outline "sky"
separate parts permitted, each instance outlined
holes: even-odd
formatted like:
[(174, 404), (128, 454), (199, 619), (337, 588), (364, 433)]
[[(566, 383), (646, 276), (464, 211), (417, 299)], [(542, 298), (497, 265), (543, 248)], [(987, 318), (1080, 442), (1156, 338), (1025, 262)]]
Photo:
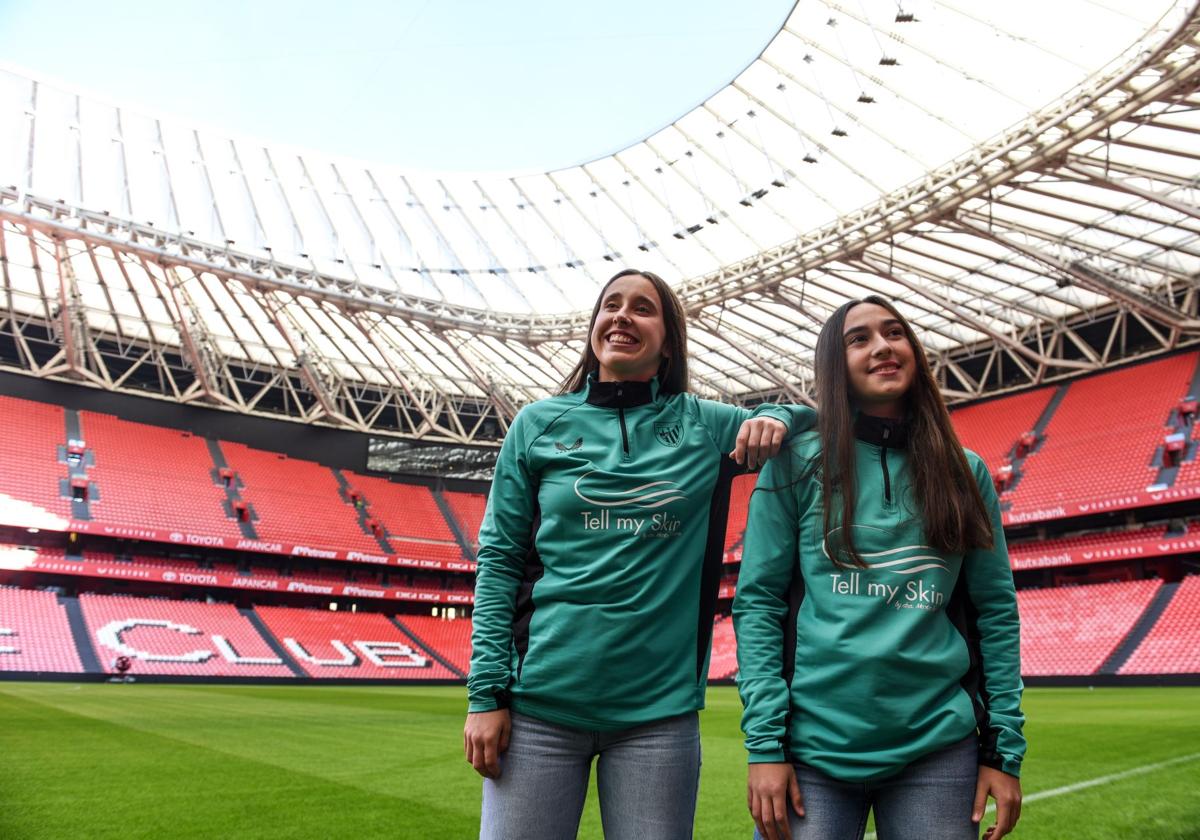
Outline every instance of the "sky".
[(0, 0), (0, 61), (114, 103), (243, 136), (417, 170), (521, 171), (558, 169), (610, 154), (657, 131), (716, 92), (751, 62), (778, 31), (794, 4), (788, 0), (613, 0), (601, 3), (578, 0), (424, 0), (312, 2), (305, 0), (169, 0), (165, 2)]

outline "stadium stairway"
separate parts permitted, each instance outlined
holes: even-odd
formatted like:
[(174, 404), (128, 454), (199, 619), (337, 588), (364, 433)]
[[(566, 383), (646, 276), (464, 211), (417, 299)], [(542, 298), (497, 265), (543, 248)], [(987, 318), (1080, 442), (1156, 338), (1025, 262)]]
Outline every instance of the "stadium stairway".
[(467, 674), (450, 662), (408, 627), (404, 623), (399, 616), (388, 616), (390, 622), (394, 625), (406, 636), (410, 638), (433, 659), (445, 667), (452, 673), (463, 679), (467, 679)]
[[(1194, 459), (1195, 453), (1194, 443), (1190, 448), (1189, 452), (1185, 453), (1185, 458), (1181, 459), (1180, 463), (1168, 466), (1162, 466), (1154, 481), (1154, 486), (1158, 487), (1167, 488), (1173, 485), (1184, 462)], [(1161, 463), (1162, 446), (1154, 453), (1153, 460), (1156, 463)]]
[(1126, 636), (1095, 673), (1102, 674), (1116, 674), (1140, 645), (1157, 622), (1173, 598), (1179, 587), (1179, 582), (1162, 584), (1150, 603)]
[(431, 488), (431, 493), (438, 508), (441, 512), (461, 549), (464, 556), (474, 560), (476, 556), (471, 541), (464, 532), (462, 524), (458, 519), (448, 501), (440, 489)]
[(254, 610), (250, 608), (239, 608), (238, 611), (248, 620), (270, 649), (297, 678), (308, 678), (307, 674), (295, 661), (287, 650), (277, 640)]
[(1013, 471), (1011, 484), (1006, 488), (1005, 493), (1012, 493), (1019, 485), (1023, 472), (1022, 468), (1025, 460), (1040, 449), (1044, 441), (1044, 432), (1058, 407), (1065, 398), (1070, 386), (1069, 382), (1058, 387), (1038, 418), (1032, 430), (1036, 435), (1036, 441), (1031, 449), (1022, 456), (1018, 457), (1019, 441), (1014, 441), (1009, 454)]
[[(72, 517), (82, 521), (91, 521), (90, 500), (99, 498), (98, 487), (88, 479), (87, 467), (90, 459), (86, 457), (78, 463), (72, 463), (63, 447), (62, 460), (68, 467), (68, 477), (61, 482), (61, 494), (70, 500)], [(70, 442), (84, 440), (78, 410), (66, 409), (64, 413), (66, 440)], [(75, 496), (74, 485), (77, 480), (85, 482), (87, 491), (80, 499)], [(91, 456), (89, 451), (86, 455)]]
[(362, 505), (356, 505), (351, 495), (351, 487), (348, 481), (340, 469), (330, 467), (331, 471), (337, 483), (339, 496), (345, 503), (355, 508), (359, 526), (364, 534), (372, 536), (386, 555), (395, 553), (394, 549), (383, 532), (375, 532), (368, 525), (370, 500), (361, 496)]
[[(1163, 466), (1156, 477), (1155, 484), (1164, 487), (1172, 486), (1184, 464), (1195, 462), (1200, 454), (1200, 443), (1194, 440), (1187, 440), (1187, 446), (1178, 463), (1170, 466)], [(1183, 422), (1178, 409), (1171, 412), (1167, 425), (1187, 438), (1191, 430), (1191, 425)], [(1197, 364), (1192, 377), (1187, 394), (1192, 395), (1200, 394), (1200, 356), (1197, 357)], [(1154, 463), (1160, 463), (1163, 455), (1163, 448), (1159, 447), (1154, 454)], [(1193, 419), (1192, 425), (1200, 421)]]
[(213, 481), (222, 485), (226, 496), (226, 513), (236, 524), (244, 538), (258, 541), (258, 535), (253, 523), (254, 515), (252, 507), (247, 510), (247, 515), (244, 520), (236, 514), (237, 507), (235, 503), (243, 501), (240, 495), (241, 479), (237, 478), (227, 483), (220, 480), (220, 471), (228, 468), (228, 463), (218, 441), (206, 438), (205, 442), (214, 464)]
[(104, 673), (106, 670), (99, 660), (92, 642), (81, 607), (77, 598), (58, 596), (58, 601), (66, 612), (74, 644), (85, 673)]

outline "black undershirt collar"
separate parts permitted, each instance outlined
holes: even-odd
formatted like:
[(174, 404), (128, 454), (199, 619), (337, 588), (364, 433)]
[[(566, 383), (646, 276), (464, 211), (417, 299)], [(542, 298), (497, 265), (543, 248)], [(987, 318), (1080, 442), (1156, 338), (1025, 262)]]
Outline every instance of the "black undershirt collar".
[(869, 415), (860, 411), (855, 418), (854, 429), (856, 438), (870, 444), (892, 448), (904, 448), (908, 440), (908, 424), (906, 420), (893, 420)]
[(648, 404), (654, 401), (658, 388), (657, 379), (644, 382), (636, 381), (598, 381), (593, 375), (589, 377), (586, 400), (587, 404), (605, 408), (630, 408)]

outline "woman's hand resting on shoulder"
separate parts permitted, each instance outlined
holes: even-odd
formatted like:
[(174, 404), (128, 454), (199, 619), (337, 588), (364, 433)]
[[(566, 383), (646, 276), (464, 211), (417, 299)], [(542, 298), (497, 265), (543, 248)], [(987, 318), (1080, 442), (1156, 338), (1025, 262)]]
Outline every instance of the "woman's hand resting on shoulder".
[(745, 419), (739, 430), (734, 449), (729, 456), (739, 464), (745, 464), (752, 470), (756, 469), (771, 458), (778, 454), (788, 431), (787, 425), (779, 420), (767, 417)]

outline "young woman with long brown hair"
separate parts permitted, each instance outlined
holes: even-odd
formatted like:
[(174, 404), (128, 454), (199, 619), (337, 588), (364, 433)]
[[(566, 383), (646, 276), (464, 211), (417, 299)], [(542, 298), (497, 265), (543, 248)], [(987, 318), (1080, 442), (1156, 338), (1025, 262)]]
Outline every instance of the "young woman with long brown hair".
[(1020, 811), (1019, 767), (1024, 753), (1017, 605), (997, 499), (986, 465), (960, 445), (918, 339), (896, 307), (880, 297), (847, 302), (825, 323), (817, 343), (818, 428), (795, 437), (785, 452), (765, 466), (753, 493), (734, 610), (746, 746), (749, 752), (748, 803), (760, 837), (861, 840), (872, 808), (879, 840), (961, 840), (976, 838), (989, 795), (997, 802), (996, 822), (986, 833), (995, 840), (1012, 830)]

